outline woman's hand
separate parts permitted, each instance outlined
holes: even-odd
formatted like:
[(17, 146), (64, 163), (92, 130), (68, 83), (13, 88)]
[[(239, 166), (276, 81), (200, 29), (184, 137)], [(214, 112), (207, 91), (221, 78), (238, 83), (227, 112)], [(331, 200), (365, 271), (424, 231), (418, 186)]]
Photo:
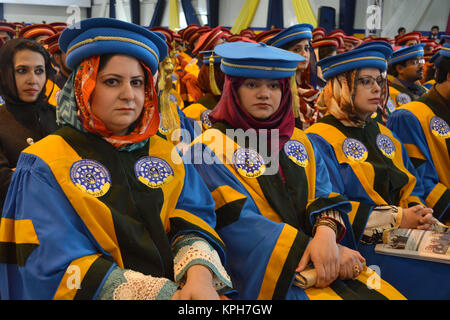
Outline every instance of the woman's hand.
[(172, 295), (172, 300), (220, 300), (219, 296), (213, 286), (213, 276), (211, 271), (206, 267), (202, 265), (194, 265), (189, 268), (186, 275), (187, 279), (185, 284), (181, 290), (177, 290), (173, 296)]
[(310, 259), (313, 263), (317, 273), (317, 278), (315, 287), (320, 288), (326, 287), (334, 281), (339, 276), (339, 251), (336, 242), (336, 234), (329, 226), (319, 225), (316, 230), (315, 236), (308, 245), (304, 253), (296, 270), (294, 271), (299, 272), (305, 269)]
[[(340, 267), (339, 274), (339, 278), (342, 280), (352, 279), (357, 277), (363, 270), (365, 262), (366, 262), (359, 252), (344, 246), (338, 245), (339, 253), (339, 263)], [(359, 272), (356, 274), (356, 265)]]
[(402, 218), (399, 227), (401, 228), (418, 229), (427, 230), (431, 229), (432, 225), (435, 221), (435, 219), (432, 214), (433, 210), (430, 208), (425, 208), (421, 205), (417, 205), (409, 208), (403, 208)]

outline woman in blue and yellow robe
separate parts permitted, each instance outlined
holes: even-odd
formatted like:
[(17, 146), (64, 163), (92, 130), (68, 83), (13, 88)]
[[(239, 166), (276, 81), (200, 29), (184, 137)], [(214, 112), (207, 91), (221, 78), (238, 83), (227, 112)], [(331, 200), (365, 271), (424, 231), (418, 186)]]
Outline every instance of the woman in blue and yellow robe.
[[(329, 173), (334, 191), (339, 193), (352, 202), (352, 210), (348, 215), (351, 225), (351, 230), (341, 243), (358, 249), (367, 261), (368, 265), (375, 265), (380, 268), (381, 276), (407, 297), (413, 299), (448, 298), (450, 293), (448, 288), (439, 285), (450, 269), (448, 265), (432, 262), (377, 254), (374, 250), (375, 243), (381, 243), (384, 230), (400, 227), (409, 228), (425, 228), (420, 221), (416, 226), (403, 226), (406, 222), (406, 210), (417, 205), (426, 206), (423, 200), (424, 189), (421, 181), (417, 179), (416, 174), (404, 146), (388, 128), (371, 118), (370, 114), (376, 110), (383, 87), (386, 83), (380, 73), (385, 70), (385, 64), (379, 63), (380, 53), (387, 51), (375, 44), (364, 48), (326, 59), (320, 63), (328, 73), (324, 74), (328, 81), (319, 100), (319, 106), (328, 114), (317, 123), (306, 130), (307, 134), (315, 147), (320, 150)], [(421, 208), (428, 221), (433, 221), (430, 208)], [(359, 105), (358, 101), (366, 101), (365, 105)], [(333, 70), (333, 66), (340, 66), (341, 69)], [(358, 59), (357, 63), (353, 62), (359, 57), (369, 57)]]
[[(193, 166), (184, 164), (173, 144), (156, 135), (159, 123), (157, 97), (153, 82), (159, 60), (167, 54), (167, 46), (158, 36), (144, 28), (118, 20), (105, 18), (94, 18), (81, 21), (78, 28), (68, 28), (61, 34), (61, 48), (67, 55), (68, 64), (74, 71), (63, 89), (59, 102), (57, 118), (65, 126), (23, 151), (18, 162), (5, 203), (0, 226), (0, 294), (3, 299), (189, 299), (202, 296), (213, 298), (232, 285), (222, 264), (225, 258), (225, 247), (215, 230), (214, 201)], [(142, 111), (134, 121), (125, 128), (125, 134), (117, 134), (108, 126), (111, 122), (103, 116), (91, 113), (91, 109), (98, 110), (99, 99), (105, 99), (115, 105), (137, 95), (142, 99)], [(97, 77), (105, 69), (114, 72), (116, 79), (127, 79), (126, 69), (142, 70), (143, 76), (135, 73), (125, 85), (108, 87), (115, 100), (98, 93), (105, 85)], [(212, 277), (208, 285), (195, 288), (199, 282), (192, 280), (192, 269)], [(130, 96), (130, 86), (139, 87)], [(153, 52), (142, 50), (142, 46), (152, 48)]]
[[(227, 261), (225, 267), (229, 272), (236, 292), (228, 296), (234, 299), (403, 299), (402, 295), (368, 268), (355, 274), (356, 280), (336, 280), (324, 288), (310, 288), (305, 290), (293, 284), (300, 261), (306, 256), (318, 225), (324, 221), (335, 226), (334, 246), (342, 238), (349, 223), (346, 213), (350, 210), (349, 202), (339, 194), (331, 192), (331, 184), (321, 155), (303, 132), (295, 127), (289, 73), (285, 72), (288, 66), (279, 69), (275, 65), (285, 58), (293, 60), (289, 69), (294, 73), (300, 56), (283, 50), (259, 44), (250, 44), (244, 50), (239, 43), (228, 43), (215, 48), (222, 57), (222, 69), (227, 74), (223, 94), (219, 103), (210, 115), (214, 125), (196, 139), (186, 156), (191, 160), (208, 187), (214, 199), (217, 223), (215, 228), (227, 247)], [(247, 79), (255, 76), (279, 81), (282, 94), (281, 103), (277, 111), (265, 121), (258, 120), (245, 110), (236, 93)], [(251, 59), (251, 62), (229, 58), (230, 52), (239, 54), (251, 52), (260, 60)], [(382, 283), (377, 289), (368, 289), (367, 282), (372, 275)], [(266, 128), (269, 136), (278, 131), (280, 138), (268, 138), (263, 133)], [(269, 144), (269, 152), (265, 153), (263, 148)], [(330, 249), (321, 247), (319, 251), (325, 252)]]

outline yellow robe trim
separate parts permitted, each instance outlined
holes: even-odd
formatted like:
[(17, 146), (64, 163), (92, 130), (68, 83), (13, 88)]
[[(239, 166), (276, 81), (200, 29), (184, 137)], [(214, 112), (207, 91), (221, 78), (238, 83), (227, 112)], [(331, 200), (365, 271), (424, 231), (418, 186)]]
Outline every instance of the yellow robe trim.
[(260, 300), (268, 300), (272, 299), (277, 282), (280, 276), (284, 266), (284, 264), (291, 249), (298, 232), (295, 228), (287, 224), (285, 224), (278, 239), (274, 249), (269, 260), (261, 287), (259, 295), (257, 299)]
[(124, 267), (114, 227), (112, 216), (108, 207), (98, 199), (82, 191), (73, 184), (70, 177), (70, 169), (73, 163), (82, 159), (75, 151), (62, 137), (55, 135), (50, 135), (40, 141), (46, 141), (42, 143), (36, 143), (25, 149), (24, 152), (36, 155), (44, 161), (50, 168), (56, 179), (72, 205), (91, 233), (102, 247), (113, 256), (116, 263), (122, 268)]
[(434, 135), (430, 129), (430, 124), (431, 120), (435, 115), (431, 109), (425, 104), (421, 102), (415, 101), (402, 106), (402, 109), (408, 110), (414, 114), (419, 121), (429, 148), (433, 163), (434, 163), (440, 182), (444, 184), (448, 188), (450, 188), (450, 159), (448, 156), (448, 150), (445, 142), (445, 138)]
[(17, 220), (6, 218), (1, 218), (0, 229), (0, 242), (8, 242), (18, 244), (34, 244), (38, 245), (40, 244), (31, 219), (27, 219), (21, 220)]
[(55, 300), (73, 300), (76, 294), (80, 288), (82, 281), (87, 273), (92, 264), (102, 255), (100, 254), (91, 255), (82, 257), (74, 260), (72, 262), (68, 267), (53, 298)]

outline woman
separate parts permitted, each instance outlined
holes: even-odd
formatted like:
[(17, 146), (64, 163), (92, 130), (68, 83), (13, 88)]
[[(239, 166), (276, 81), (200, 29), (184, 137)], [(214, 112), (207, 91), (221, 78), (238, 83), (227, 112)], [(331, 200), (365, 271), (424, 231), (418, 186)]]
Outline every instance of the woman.
[(351, 201), (353, 208), (349, 215), (352, 226), (348, 236), (342, 243), (350, 246), (355, 245), (367, 261), (368, 265), (378, 265), (384, 278), (391, 283), (408, 298), (417, 299), (449, 297), (448, 288), (439, 287), (443, 275), (448, 273), (448, 267), (442, 264), (382, 255), (374, 252), (374, 244), (382, 242), (383, 231), (393, 228), (406, 228), (429, 229), (435, 221), (430, 208), (426, 208), (422, 199), (423, 189), (421, 182), (416, 179), (414, 170), (404, 147), (392, 132), (383, 125), (371, 118), (383, 99), (382, 94), (386, 81), (383, 74), (386, 70), (386, 62), (392, 53), (391, 46), (377, 43), (366, 45), (348, 52), (321, 60), (318, 65), (322, 67), (324, 77), (328, 82), (318, 101), (318, 107), (327, 112), (322, 120), (307, 129), (308, 136), (323, 155), (327, 167), (335, 190)]
[[(364, 260), (356, 251), (336, 245), (344, 235), (348, 224), (346, 214), (349, 209), (348, 202), (339, 195), (331, 192), (331, 186), (321, 156), (302, 131), (294, 127), (290, 81), (298, 63), (304, 59), (299, 55), (263, 44), (243, 43), (220, 44), (215, 50), (222, 58), (221, 67), (226, 76), (222, 98), (210, 115), (213, 126), (196, 139), (188, 155), (207, 185), (216, 203), (216, 229), (227, 246), (227, 267), (237, 293), (231, 298), (242, 299), (304, 299), (375, 298), (401, 298), (392, 287), (383, 282), (382, 291), (368, 290), (364, 282), (370, 272), (362, 272)], [(316, 287), (305, 290), (293, 285), (295, 274), (305, 269), (311, 260), (317, 272)], [(336, 280), (337, 276), (343, 279), (359, 278), (356, 280)]]
[(267, 44), (296, 53), (305, 58), (305, 60), (299, 63), (295, 75), (298, 97), (298, 103), (294, 101), (299, 107), (299, 115), (296, 111), (296, 126), (301, 129), (305, 129), (320, 119), (321, 115), (315, 105), (320, 92), (318, 85), (316, 61), (316, 57), (311, 43), (313, 26), (309, 24), (298, 24), (285, 29), (268, 40)]
[(51, 61), (48, 53), (42, 46), (34, 41), (26, 39), (14, 39), (9, 41), (1, 48), (0, 55), (0, 95), (6, 103), (0, 107), (0, 208), (3, 206), (13, 171), (16, 166), (21, 150), (43, 138), (57, 129), (56, 121), (55, 108), (48, 103), (45, 94), (45, 86), (51, 70)]
[(14, 173), (0, 226), (2, 251), (1, 260), (1, 296), (5, 299), (218, 299), (216, 290), (226, 290), (230, 284), (221, 263), (223, 256), (223, 243), (209, 224), (213, 224), (213, 201), (193, 168), (184, 165), (176, 152), (171, 152), (173, 145), (156, 135), (159, 123), (157, 99), (153, 77), (158, 69), (158, 64), (167, 54), (167, 46), (161, 38), (144, 28), (118, 20), (105, 18), (94, 18), (81, 21), (77, 28), (68, 28), (61, 34), (60, 47), (67, 55), (67, 65), (74, 70), (64, 88), (58, 109), (58, 118), (64, 127), (23, 152)]

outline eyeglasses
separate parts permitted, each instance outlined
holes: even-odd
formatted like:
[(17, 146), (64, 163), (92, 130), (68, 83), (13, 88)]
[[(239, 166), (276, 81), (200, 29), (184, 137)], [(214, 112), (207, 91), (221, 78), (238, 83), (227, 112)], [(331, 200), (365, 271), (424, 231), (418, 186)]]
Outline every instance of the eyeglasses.
[(367, 89), (372, 89), (375, 83), (381, 88), (383, 87), (386, 81), (384, 77), (380, 76), (376, 78), (375, 78), (371, 76), (366, 76), (356, 79)]
[(411, 65), (425, 64), (425, 59), (423, 59), (423, 56), (422, 58), (418, 58), (409, 60), (408, 64)]

